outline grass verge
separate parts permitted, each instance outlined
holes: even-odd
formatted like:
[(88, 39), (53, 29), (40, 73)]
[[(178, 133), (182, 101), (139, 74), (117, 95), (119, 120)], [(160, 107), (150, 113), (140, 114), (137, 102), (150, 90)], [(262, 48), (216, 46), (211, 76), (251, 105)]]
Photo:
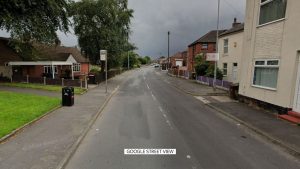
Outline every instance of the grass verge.
[[(43, 90), (58, 92), (61, 92), (62, 88), (61, 86), (51, 85), (36, 84), (32, 83), (1, 83), (1, 85), (14, 87), (27, 88)], [(81, 94), (85, 92), (86, 90), (87, 89), (83, 89), (78, 87), (74, 87), (74, 93), (77, 94)]]
[(0, 91), (0, 138), (8, 134), (14, 130), (35, 119), (43, 115), (49, 111), (60, 105), (60, 99), (56, 98), (52, 98), (43, 96), (39, 96), (26, 94), (22, 94), (10, 92), (6, 92)]

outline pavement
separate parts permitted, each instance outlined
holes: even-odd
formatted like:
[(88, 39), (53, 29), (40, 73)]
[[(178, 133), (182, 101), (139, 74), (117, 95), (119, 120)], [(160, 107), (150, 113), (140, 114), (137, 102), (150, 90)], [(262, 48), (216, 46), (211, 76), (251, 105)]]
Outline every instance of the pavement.
[[(84, 133), (93, 119), (95, 119), (99, 113), (99, 110), (123, 80), (131, 72), (126, 72), (108, 81), (108, 92), (106, 95), (104, 83), (99, 86), (89, 90), (85, 95), (75, 96), (75, 105), (72, 107), (63, 107), (54, 111), (37, 122), (25, 128), (16, 135), (0, 145), (0, 169), (55, 169), (61, 162), (72, 149), (73, 146)], [(50, 95), (55, 97), (55, 94), (36, 90), (31, 90), (41, 95)], [(28, 92), (32, 91), (29, 89), (24, 90), (16, 88), (12, 91), (29, 93)]]
[(159, 76), (163, 76), (163, 80), (167, 83), (168, 83), (190, 94), (197, 96), (203, 96), (226, 95), (227, 93), (226, 91), (218, 89), (214, 90), (212, 87), (203, 85), (202, 86), (200, 89), (198, 83), (194, 80), (185, 79), (181, 78), (177, 78), (174, 76), (167, 76), (167, 74), (166, 73), (162, 74), (157, 72), (157, 73)]
[[(275, 145), (264, 139), (251, 130), (222, 114), (201, 101), (202, 100), (210, 101), (201, 96), (193, 96), (182, 91), (162, 79), (164, 75), (157, 72), (152, 68), (143, 68), (129, 75), (103, 111), (100, 117), (96, 120), (91, 129), (84, 138), (76, 151), (65, 167), (67, 169), (162, 169), (255, 169), (295, 169), (300, 168), (299, 160)], [(173, 148), (177, 150), (176, 155), (166, 156), (151, 155), (137, 156), (124, 155), (124, 148)], [(227, 99), (214, 97), (217, 100), (226, 101)]]
[[(271, 141), (281, 146), (291, 153), (299, 157), (300, 157), (300, 127), (296, 125), (283, 120), (278, 118), (277, 114), (272, 113), (265, 110), (255, 108), (231, 99), (227, 96), (207, 96), (204, 93), (199, 99), (206, 104), (213, 107), (243, 123), (260, 134), (264, 136)], [(165, 74), (160, 74), (164, 77), (166, 77), (169, 79), (177, 79), (171, 81), (177, 81), (182, 86), (186, 86), (187, 89), (190, 85), (191, 81), (173, 77), (171, 77)], [(196, 84), (198, 85), (193, 87), (204, 90), (208, 88), (207, 86), (200, 84)], [(188, 93), (191, 91), (186, 91), (184, 87), (181, 87), (179, 88)], [(209, 92), (213, 89), (209, 86), (208, 92)], [(191, 93), (194, 95), (198, 95), (200, 93)]]

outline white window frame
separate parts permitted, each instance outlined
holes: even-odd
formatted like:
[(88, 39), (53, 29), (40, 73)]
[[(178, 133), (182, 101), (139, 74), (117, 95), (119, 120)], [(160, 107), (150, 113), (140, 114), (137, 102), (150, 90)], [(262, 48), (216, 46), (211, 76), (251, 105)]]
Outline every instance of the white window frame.
[[(42, 68), (44, 69), (44, 73), (50, 74), (51, 73), (52, 74), (51, 70), (52, 70), (52, 65), (46, 65)], [(54, 68), (54, 74), (58, 74), (58, 69), (56, 65), (53, 66)], [(50, 71), (49, 73), (48, 71), (48, 67)], [(47, 67), (47, 72), (46, 70)]]
[[(208, 43), (204, 43), (202, 44), (201, 45), (201, 50), (208, 50)], [(206, 48), (203, 48), (204, 45), (206, 45)]]
[[(260, 2), (263, 0), (260, 0), (259, 11), (258, 18), (257, 22), (258, 21), (257, 25), (259, 25), (256, 27), (260, 27), (274, 23), (279, 22), (286, 19), (286, 12), (285, 15), (283, 18), (278, 19), (268, 22), (261, 24), (260, 23), (260, 17), (261, 11), (261, 7), (273, 1), (274, 0), (267, 0), (264, 2)], [(287, 9), (287, 6), (286, 7)]]
[(81, 64), (79, 63), (73, 63), (73, 72), (81, 72)]
[[(278, 72), (279, 71), (280, 63), (280, 59), (256, 59), (255, 61), (254, 59), (253, 68), (252, 78), (251, 81), (252, 81), (251, 83), (252, 85), (250, 86), (254, 87), (264, 89), (275, 91), (277, 91), (277, 87), (275, 88), (263, 86), (257, 85), (254, 84), (255, 69), (256, 67), (269, 68), (278, 68)], [(278, 61), (278, 65), (267, 65), (268, 61)], [(263, 61), (264, 63), (264, 65), (256, 65), (257, 60), (258, 61)], [(278, 84), (278, 80), (279, 76), (278, 74), (277, 81), (277, 86)]]
[[(228, 54), (229, 50), (229, 39), (227, 38), (223, 40), (223, 52), (224, 54)], [(225, 45), (225, 41), (227, 41), (227, 45)], [(225, 52), (225, 48), (227, 48), (227, 52)]]

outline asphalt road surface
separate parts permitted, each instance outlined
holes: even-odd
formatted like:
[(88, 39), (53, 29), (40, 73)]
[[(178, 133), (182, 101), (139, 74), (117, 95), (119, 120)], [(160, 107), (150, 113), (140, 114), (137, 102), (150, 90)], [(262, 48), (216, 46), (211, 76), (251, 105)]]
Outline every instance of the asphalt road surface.
[[(241, 126), (221, 115), (217, 112), (207, 107), (201, 101), (174, 88), (164, 80), (162, 73), (151, 67), (147, 67), (134, 71), (122, 84), (119, 90), (109, 103), (86, 136), (66, 167), (68, 169), (295, 169), (300, 168), (299, 161), (275, 146), (265, 141)], [(124, 155), (124, 149), (137, 148), (146, 149), (151, 148), (172, 149), (176, 149), (176, 155), (168, 155), (164, 156), (160, 155), (138, 156)]]

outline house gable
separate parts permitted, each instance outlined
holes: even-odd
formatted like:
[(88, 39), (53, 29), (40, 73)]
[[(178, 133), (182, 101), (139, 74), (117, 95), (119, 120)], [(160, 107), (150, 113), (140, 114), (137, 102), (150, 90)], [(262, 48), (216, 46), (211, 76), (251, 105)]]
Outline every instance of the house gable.
[(77, 63), (77, 62), (73, 56), (74, 55), (70, 54), (67, 60), (66, 61), (66, 62)]

